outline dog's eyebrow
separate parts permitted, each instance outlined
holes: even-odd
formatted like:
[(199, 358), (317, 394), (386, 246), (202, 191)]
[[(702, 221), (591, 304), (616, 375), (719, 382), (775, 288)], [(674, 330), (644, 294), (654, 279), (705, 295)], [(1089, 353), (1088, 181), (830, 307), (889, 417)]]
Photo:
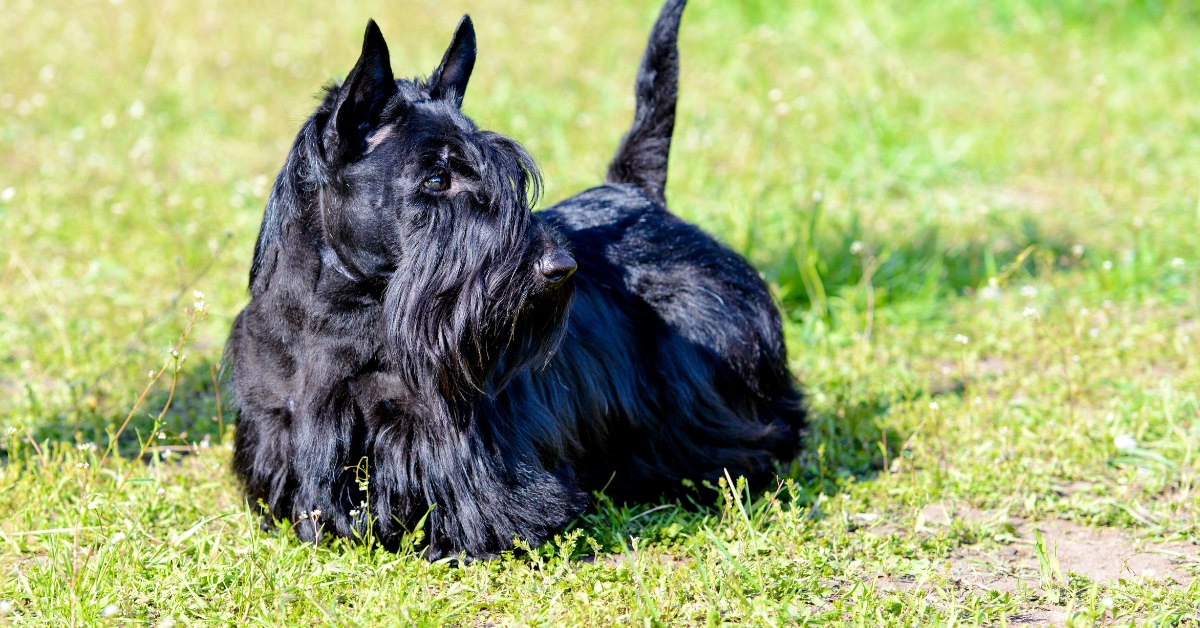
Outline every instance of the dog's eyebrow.
[(462, 174), (477, 175), (477, 170), (470, 160), (461, 156), (452, 154), (445, 160), (451, 170)]
[(436, 160), (439, 165), (446, 167), (452, 171), (466, 175), (477, 176), (477, 169), (468, 155), (461, 146), (454, 143), (446, 143), (439, 147), (436, 153), (437, 155)]

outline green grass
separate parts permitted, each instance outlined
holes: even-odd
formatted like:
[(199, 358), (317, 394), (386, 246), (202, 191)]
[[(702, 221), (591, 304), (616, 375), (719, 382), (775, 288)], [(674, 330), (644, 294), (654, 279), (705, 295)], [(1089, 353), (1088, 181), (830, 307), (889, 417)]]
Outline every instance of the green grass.
[[(543, 168), (549, 203), (596, 183), (631, 115), (631, 80), (656, 7), (631, 3), (290, 3), (0, 2), (0, 239), (0, 428), (4, 428), (0, 515), (0, 625), (264, 624), (269, 625), (1002, 625), (1039, 611), (1074, 625), (1194, 625), (1200, 622), (1196, 551), (1186, 552), (1174, 585), (1136, 574), (1110, 583), (1054, 567), (1054, 546), (1038, 545), (1026, 522), (1065, 520), (1117, 530), (1131, 541), (1200, 543), (1200, 92), (1200, 11), (1181, 1), (794, 2), (693, 0), (683, 20), (681, 98), (667, 192), (672, 208), (749, 257), (765, 274), (784, 309), (792, 364), (809, 391), (814, 421), (805, 452), (770, 496), (697, 488), (710, 509), (611, 504), (603, 498), (555, 544), (462, 569), (338, 543), (315, 548), (257, 529), (229, 472), (230, 418), (218, 402), (213, 376), (230, 322), (247, 299), (245, 279), (266, 190), (320, 85), (352, 66), (367, 17), (380, 21), (399, 75), (426, 74), (436, 65), (460, 14), (470, 12), (478, 28), (480, 55), (464, 107), (479, 123), (526, 143)], [(961, 558), (1033, 546), (1045, 565), (1012, 592), (959, 578)], [(922, 512), (931, 504), (983, 514), (933, 525)], [(192, 312), (192, 290), (204, 291), (208, 315)], [(167, 353), (196, 316), (178, 358)]]

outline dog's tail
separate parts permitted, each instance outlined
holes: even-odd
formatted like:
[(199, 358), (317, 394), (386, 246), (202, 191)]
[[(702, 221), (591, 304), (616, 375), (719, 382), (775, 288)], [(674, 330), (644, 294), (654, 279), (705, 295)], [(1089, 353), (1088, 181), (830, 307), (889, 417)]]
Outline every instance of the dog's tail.
[(666, 0), (652, 31), (638, 73), (635, 85), (636, 105), (634, 120), (631, 128), (622, 140), (607, 173), (607, 181), (614, 183), (633, 184), (657, 202), (665, 204), (665, 190), (669, 152), (674, 123), (678, 81), (678, 67), (677, 34), (686, 0)]

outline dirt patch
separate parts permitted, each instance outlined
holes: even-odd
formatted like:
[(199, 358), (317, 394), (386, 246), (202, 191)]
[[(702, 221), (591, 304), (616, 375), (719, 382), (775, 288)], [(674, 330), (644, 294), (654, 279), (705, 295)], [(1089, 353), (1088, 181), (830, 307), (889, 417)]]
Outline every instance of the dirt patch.
[[(1114, 529), (1085, 527), (1068, 520), (1055, 519), (1027, 522), (1018, 518), (1009, 518), (1008, 522), (1015, 528), (1017, 540), (1005, 547), (989, 552), (966, 548), (950, 557), (951, 567), (950, 575), (974, 586), (994, 590), (1016, 592), (1019, 584), (1034, 586), (1040, 582), (1039, 564), (1034, 548), (1034, 530), (1039, 531), (1045, 540), (1048, 550), (1056, 555), (1063, 573), (1074, 572), (1101, 583), (1114, 582), (1123, 579), (1144, 578), (1168, 585), (1187, 585), (1194, 577), (1183, 567), (1200, 562), (1200, 554), (1196, 545), (1184, 542), (1150, 543), (1136, 539), (1127, 532)], [(921, 510), (925, 524), (931, 526), (948, 525), (952, 518), (979, 521), (994, 518), (994, 514), (967, 509), (953, 511), (940, 504), (932, 504)]]
[[(1055, 554), (1064, 575), (1073, 572), (1099, 583), (1113, 583), (1119, 580), (1142, 578), (1167, 586), (1187, 586), (1195, 578), (1185, 566), (1200, 564), (1200, 546), (1184, 542), (1150, 543), (1137, 539), (1127, 532), (1115, 529), (1086, 527), (1067, 520), (1051, 519), (1030, 522), (1009, 516), (1005, 522), (1012, 526), (1014, 540), (1008, 545), (986, 550), (970, 546), (961, 548), (948, 557), (949, 566), (946, 574), (956, 588), (1005, 592), (1018, 597), (1024, 592), (1037, 592), (1041, 589), (1039, 562), (1034, 547), (1034, 530), (1041, 532), (1049, 551)], [(967, 508), (953, 508), (936, 502), (922, 509), (917, 531), (932, 531), (958, 520), (985, 525), (992, 521), (999, 528), (999, 513)], [(1008, 618), (1007, 624), (1023, 626), (1064, 626), (1066, 619), (1065, 612), (1052, 608), (1031, 608)], [(909, 530), (902, 530), (889, 522), (878, 522), (876, 515), (854, 515), (862, 523), (873, 523), (867, 533), (877, 535), (904, 534)], [(882, 589), (909, 591), (927, 586), (911, 577), (883, 577), (879, 583)]]
[(1026, 626), (1065, 626), (1066, 614), (1064, 611), (1041, 609), (1034, 609), (1011, 616), (1007, 620), (1009, 625)]
[[(1069, 521), (1051, 520), (1036, 522), (1027, 528), (1040, 530), (1050, 550), (1055, 551), (1063, 572), (1073, 571), (1099, 582), (1139, 577), (1155, 580), (1173, 580), (1178, 584), (1186, 584), (1194, 578), (1183, 569), (1184, 564), (1198, 562), (1197, 546), (1180, 542), (1152, 544), (1140, 542), (1119, 531), (1084, 527)], [(1036, 559), (1030, 546), (1028, 560), (1036, 565)]]

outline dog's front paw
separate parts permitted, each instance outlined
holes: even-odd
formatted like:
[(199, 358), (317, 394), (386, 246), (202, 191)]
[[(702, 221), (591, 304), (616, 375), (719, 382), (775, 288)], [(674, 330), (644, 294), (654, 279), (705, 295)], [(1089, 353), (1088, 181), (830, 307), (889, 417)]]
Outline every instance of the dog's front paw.
[(292, 528), (299, 540), (306, 543), (319, 543), (326, 534), (333, 536), (355, 538), (355, 519), (352, 515), (329, 503), (323, 503), (304, 508), (298, 508), (294, 510), (292, 518)]
[(481, 551), (471, 552), (446, 546), (425, 545), (417, 554), (430, 562), (434, 562), (445, 559), (450, 559), (449, 563), (453, 566), (464, 566), (475, 562), (496, 559), (502, 554), (498, 551)]

